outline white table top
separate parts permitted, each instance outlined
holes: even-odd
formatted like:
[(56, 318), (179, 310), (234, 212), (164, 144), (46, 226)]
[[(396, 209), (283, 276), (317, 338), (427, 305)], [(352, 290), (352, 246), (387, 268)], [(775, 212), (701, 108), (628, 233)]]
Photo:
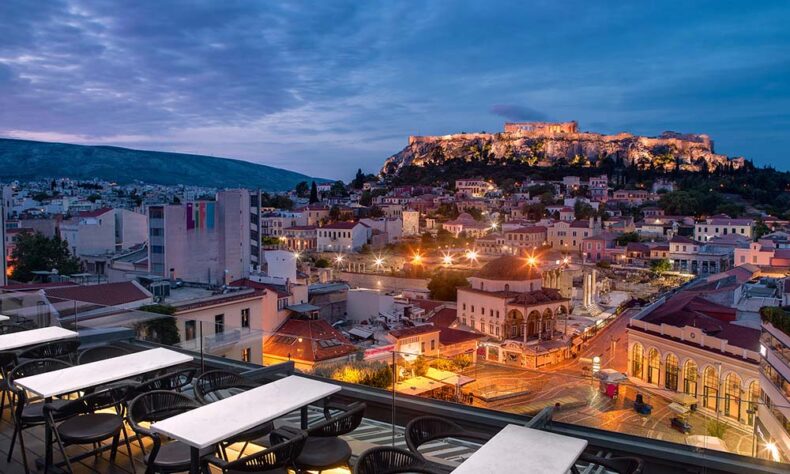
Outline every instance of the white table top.
[(0, 351), (11, 350), (34, 345), (65, 339), (77, 337), (79, 333), (55, 326), (45, 327), (46, 328), (35, 329), (2, 335), (0, 335)]
[(507, 426), (453, 471), (453, 474), (469, 474), (529, 472), (533, 474), (566, 474), (588, 444), (586, 440), (560, 435), (548, 432), (511, 424)]
[(193, 357), (171, 350), (163, 348), (157, 348), (121, 356), (18, 379), (14, 383), (43, 397), (53, 397), (120, 380), (192, 361)]
[(5, 315), (0, 314), (0, 322), (4, 322), (10, 320), (10, 317)]
[(152, 424), (150, 429), (197, 448), (204, 448), (282, 416), (340, 391), (341, 386), (292, 375), (287, 377)]

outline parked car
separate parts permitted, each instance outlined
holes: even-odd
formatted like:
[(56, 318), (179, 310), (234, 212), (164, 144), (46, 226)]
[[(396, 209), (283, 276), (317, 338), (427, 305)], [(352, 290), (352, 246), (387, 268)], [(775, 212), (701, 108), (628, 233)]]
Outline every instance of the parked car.
[(684, 419), (680, 417), (673, 417), (671, 420), (671, 427), (675, 429), (684, 434), (690, 434), (692, 426)]
[(642, 415), (650, 415), (652, 411), (652, 406), (644, 402), (642, 393), (637, 393), (633, 408), (636, 412)]

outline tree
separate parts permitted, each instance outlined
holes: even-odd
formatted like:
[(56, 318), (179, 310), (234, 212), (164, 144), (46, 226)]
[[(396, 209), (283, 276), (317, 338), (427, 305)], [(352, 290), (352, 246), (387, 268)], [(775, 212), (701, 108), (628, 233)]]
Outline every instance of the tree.
[(576, 219), (588, 219), (596, 215), (594, 208), (588, 203), (580, 200), (576, 200), (574, 207), (574, 213)]
[(317, 268), (329, 268), (331, 265), (329, 261), (324, 258), (320, 258), (315, 261), (314, 266)]
[(342, 181), (335, 181), (332, 185), (329, 192), (331, 196), (336, 197), (344, 197), (348, 196), (348, 192), (345, 185)]
[(139, 328), (145, 333), (146, 340), (170, 346), (180, 342), (180, 337), (174, 316), (176, 310), (174, 306), (158, 304), (140, 306), (139, 310), (147, 312), (166, 315), (169, 316), (150, 320), (141, 323)]
[(362, 189), (363, 186), (366, 178), (361, 169), (358, 169), (354, 178), (351, 184), (356, 189)]
[(310, 191), (309, 203), (312, 204), (319, 202), (317, 187), (315, 181), (312, 181), (312, 183)]
[(87, 200), (91, 202), (92, 203), (94, 203), (100, 199), (101, 199), (101, 195), (97, 193), (93, 193), (87, 197)]
[(446, 301), (457, 301), (457, 288), (467, 286), (469, 284), (464, 274), (457, 272), (445, 271), (441, 271), (433, 275), (427, 286), (431, 299)]
[(754, 231), (754, 236), (755, 240), (759, 239), (770, 232), (770, 228), (766, 225), (762, 218), (756, 220)]
[(632, 242), (639, 242), (640, 240), (639, 234), (636, 232), (629, 232), (621, 235), (616, 239), (616, 243), (620, 246), (624, 246)]
[(297, 196), (302, 198), (307, 197), (310, 193), (310, 187), (306, 181), (302, 181), (296, 185), (295, 190)]
[(657, 275), (660, 275), (664, 273), (672, 270), (672, 264), (666, 259), (658, 259), (656, 260), (652, 260), (650, 264), (650, 268), (653, 273)]
[(40, 233), (23, 232), (17, 238), (15, 247), (11, 255), (10, 265), (12, 269), (11, 278), (18, 281), (28, 282), (34, 279), (33, 271), (50, 270), (54, 269), (65, 275), (81, 272), (81, 265), (78, 259), (70, 254), (68, 243), (57, 236), (49, 238)]
[(329, 214), (329, 219), (333, 221), (335, 221), (339, 220), (340, 216), (340, 209), (337, 205), (333, 205), (330, 209)]
[(370, 190), (366, 190), (364, 191), (363, 191), (359, 201), (359, 204), (363, 206), (370, 206), (372, 203), (373, 196)]

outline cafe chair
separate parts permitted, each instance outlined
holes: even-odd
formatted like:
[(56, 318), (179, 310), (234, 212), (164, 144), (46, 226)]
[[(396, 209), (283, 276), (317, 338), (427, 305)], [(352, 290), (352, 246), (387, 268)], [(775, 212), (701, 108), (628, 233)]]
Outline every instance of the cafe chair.
[(255, 387), (258, 385), (239, 374), (233, 372), (220, 370), (211, 370), (200, 374), (193, 382), (195, 398), (203, 404), (206, 404), (221, 400)]
[(142, 382), (135, 386), (133, 390), (137, 394), (143, 393), (156, 390), (166, 390), (178, 392), (182, 392), (186, 388), (193, 382), (197, 369), (191, 368), (187, 369), (170, 372)]
[(8, 334), (17, 333), (33, 329), (35, 329), (35, 325), (23, 323), (12, 323), (0, 325), (0, 334)]
[(406, 426), (405, 431), (405, 439), (409, 450), (416, 455), (424, 459), (424, 457), (419, 451), (419, 447), (433, 440), (448, 438), (455, 438), (485, 443), (490, 440), (491, 436), (486, 434), (468, 430), (462, 427), (458, 424), (447, 419), (433, 416), (425, 416), (412, 419)]
[[(193, 383), (193, 389), (196, 399), (203, 404), (206, 404), (221, 400), (256, 387), (257, 385), (239, 374), (233, 372), (220, 370), (211, 370), (203, 373), (196, 378)], [(261, 444), (261, 438), (269, 434), (275, 426), (270, 422), (239, 434), (221, 443), (220, 447), (223, 457), (227, 458), (226, 447), (236, 443), (244, 443), (238, 455), (242, 456), (249, 443)]]
[(3, 377), (0, 380), (0, 419), (5, 409), (6, 400), (8, 399), (9, 407), (11, 407), (11, 398), (13, 395), (10, 388), (8, 378), (9, 372), (19, 363), (15, 352), (8, 351), (0, 351), (0, 377)]
[[(150, 424), (163, 420), (199, 407), (199, 403), (184, 394), (168, 391), (158, 391), (144, 393), (139, 395), (129, 402), (127, 416), (132, 429), (140, 436), (151, 438), (153, 442), (150, 452), (144, 458), (147, 467), (146, 474), (188, 471), (191, 465), (191, 454), (189, 446), (178, 441), (164, 442), (159, 434), (149, 429)], [(200, 451), (201, 457), (210, 455), (214, 452), (214, 448), (207, 448)]]
[(84, 350), (79, 353), (77, 357), (77, 364), (81, 365), (117, 357), (130, 354), (130, 351), (121, 347), (109, 345), (102, 345), (96, 346)]
[[(68, 368), (72, 364), (56, 359), (38, 359), (21, 363), (10, 371), (8, 375), (9, 387), (13, 395), (14, 430), (8, 452), (7, 462), (11, 461), (15, 442), (18, 437), (26, 474), (29, 472), (24, 444), (23, 431), (32, 427), (44, 425), (46, 421), (44, 413), (44, 402), (40, 398), (29, 397), (27, 391), (15, 385), (14, 380), (26, 377)], [(55, 407), (67, 404), (68, 400), (56, 399), (49, 403)]]
[[(644, 467), (644, 460), (637, 457), (616, 457), (606, 458), (585, 453), (582, 453), (579, 459), (579, 461), (598, 466), (605, 469), (605, 471), (620, 474), (642, 474)], [(574, 465), (571, 470), (573, 474), (579, 474), (578, 468)]]
[(440, 474), (440, 471), (433, 469), (419, 456), (405, 449), (383, 446), (369, 449), (363, 452), (358, 458), (353, 471), (354, 474), (394, 474), (407, 473), (430, 474)]
[[(305, 430), (308, 436), (303, 449), (293, 462), (293, 466), (298, 472), (311, 471), (320, 471), (343, 467), (348, 468), (352, 452), (348, 443), (339, 437), (353, 431), (359, 426), (364, 416), (366, 405), (361, 402), (355, 402), (347, 406), (346, 410), (326, 420), (320, 422)], [(297, 432), (296, 428), (284, 427), (280, 429)]]
[(224, 474), (258, 473), (277, 474), (287, 474), (289, 466), (302, 450), (306, 439), (306, 433), (294, 433), (278, 430), (271, 432), (270, 438), (272, 446), (256, 453), (230, 461), (214, 456), (204, 458), (204, 472), (210, 472), (209, 465), (217, 468)]
[(72, 365), (75, 361), (75, 356), (81, 342), (76, 339), (67, 340), (57, 341), (38, 345), (22, 351), (18, 355), (19, 360), (28, 359), (55, 359), (67, 361)]
[[(124, 403), (129, 392), (130, 386), (119, 386), (92, 393), (65, 403), (56, 405), (45, 404), (44, 411), (54, 432), (55, 438), (69, 472), (73, 473), (72, 462), (101, 452), (100, 443), (107, 440), (112, 440), (110, 457), (110, 461), (114, 464), (121, 435), (123, 436), (132, 471), (136, 472), (134, 461), (128, 436), (124, 424)], [(66, 454), (66, 447), (71, 445), (93, 445), (94, 450), (72, 458)]]

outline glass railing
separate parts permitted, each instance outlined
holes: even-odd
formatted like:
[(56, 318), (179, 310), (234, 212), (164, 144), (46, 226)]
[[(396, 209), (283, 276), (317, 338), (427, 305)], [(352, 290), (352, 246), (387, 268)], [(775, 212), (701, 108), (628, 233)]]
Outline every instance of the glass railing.
[(0, 295), (0, 313), (12, 318), (9, 323), (24, 322), (39, 326), (58, 325), (88, 334), (94, 329), (124, 328), (132, 338), (195, 353), (195, 358), (222, 358), (265, 367), (291, 361), (299, 373), (367, 387), (373, 392), (387, 394), (392, 414), (377, 419), (377, 423), (392, 423), (403, 402), (427, 398), (460, 407), (476, 408), (529, 417), (551, 408), (553, 422), (683, 445), (701, 458), (723, 452), (735, 455), (784, 462), (789, 460), (776, 427), (784, 424), (772, 415), (790, 410), (787, 400), (773, 399), (768, 403), (754, 385), (736, 384), (719, 376), (714, 380), (685, 380), (682, 373), (660, 374), (661, 386), (636, 377), (625, 377), (625, 362), (610, 357), (588, 362), (577, 359), (535, 369), (523, 368), (505, 357), (493, 359), (489, 352), (474, 344), (456, 353), (443, 353), (438, 340), (432, 347), (429, 339), (419, 353), (397, 350), (384, 331), (375, 331), (370, 339), (349, 341), (355, 336), (322, 322), (302, 321), (284, 326), (284, 331), (266, 331), (261, 328), (265, 321), (249, 321), (249, 326), (231, 325), (229, 314), (221, 321), (210, 310), (189, 317), (48, 298), (38, 293), (4, 293)]

